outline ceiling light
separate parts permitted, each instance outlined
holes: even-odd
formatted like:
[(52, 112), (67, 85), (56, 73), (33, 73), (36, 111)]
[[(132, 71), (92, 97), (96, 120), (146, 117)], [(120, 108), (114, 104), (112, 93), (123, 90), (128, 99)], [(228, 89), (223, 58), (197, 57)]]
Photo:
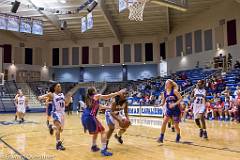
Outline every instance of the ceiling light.
[(90, 4), (89, 3), (87, 10), (89, 11), (87, 12), (92, 12), (94, 9), (98, 4), (97, 0), (92, 1)]
[(65, 4), (66, 2), (66, 0), (60, 0), (60, 3)]
[(16, 13), (20, 5), (20, 1), (19, 3), (17, 0), (16, 1), (12, 3), (11, 13), (12, 11), (12, 13)]

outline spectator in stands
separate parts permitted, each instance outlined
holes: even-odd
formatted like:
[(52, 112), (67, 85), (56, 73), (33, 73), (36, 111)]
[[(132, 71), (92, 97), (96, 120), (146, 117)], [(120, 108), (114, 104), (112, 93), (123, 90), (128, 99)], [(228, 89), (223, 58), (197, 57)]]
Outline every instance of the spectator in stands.
[(223, 103), (221, 98), (221, 94), (220, 93), (216, 93), (218, 94), (215, 94), (214, 99), (214, 104), (215, 104), (213, 109), (214, 113), (215, 120), (219, 115), (219, 119), (222, 120), (223, 120)]
[(1, 96), (4, 96), (5, 94), (5, 88), (3, 87), (1, 87)]
[(67, 107), (67, 111), (69, 112), (67, 112), (69, 116), (71, 114), (72, 116), (73, 106), (73, 97), (71, 95), (70, 102)]
[(238, 90), (237, 95), (233, 101), (233, 103), (232, 107), (229, 111), (230, 117), (231, 115), (231, 120), (233, 121), (235, 120), (239, 122), (240, 122), (240, 90), (239, 92)]
[(216, 93), (217, 91), (217, 83), (215, 78), (214, 77), (210, 83), (211, 83), (211, 89), (213, 93)]
[(230, 91), (229, 87), (225, 87), (225, 88), (224, 92), (223, 90), (221, 94), (226, 96), (230, 96), (231, 95), (231, 91)]
[(213, 107), (210, 101), (207, 101), (206, 104), (206, 116), (205, 117), (210, 120), (214, 119), (214, 114)]
[(237, 96), (237, 93), (240, 92), (240, 87), (238, 86), (237, 85), (235, 92), (234, 90), (234, 94), (232, 95)]
[(218, 67), (223, 68), (223, 66), (224, 58), (222, 54), (219, 54), (219, 56)]
[(181, 103), (182, 117), (182, 119), (185, 123), (185, 120), (189, 118), (190, 119), (191, 119), (193, 115), (191, 105), (190, 107), (190, 103), (187, 102), (189, 102), (187, 96), (184, 96), (184, 98), (182, 102)]
[(234, 65), (235, 70), (236, 69), (240, 69), (240, 61), (239, 63), (238, 59)]
[(200, 62), (198, 60), (195, 67), (195, 68), (199, 68), (200, 66)]
[(228, 53), (228, 68), (232, 69), (230, 68), (232, 68), (232, 57), (231, 53)]
[(185, 72), (183, 72), (180, 76), (181, 81), (182, 80), (186, 80), (187, 78), (187, 76)]

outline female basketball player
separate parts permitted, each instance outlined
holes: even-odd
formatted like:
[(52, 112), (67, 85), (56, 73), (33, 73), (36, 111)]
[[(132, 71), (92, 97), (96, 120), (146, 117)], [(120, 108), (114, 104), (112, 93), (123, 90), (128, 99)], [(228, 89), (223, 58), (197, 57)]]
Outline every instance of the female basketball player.
[(102, 156), (112, 156), (112, 153), (107, 151), (106, 140), (106, 135), (104, 130), (105, 130), (101, 123), (100, 123), (96, 117), (97, 115), (97, 113), (100, 107), (103, 107), (99, 104), (99, 100), (101, 99), (108, 100), (108, 99), (116, 97), (116, 96), (121, 94), (126, 91), (125, 90), (121, 90), (118, 92), (113, 93), (106, 95), (97, 94), (96, 88), (92, 87), (87, 90), (87, 95), (85, 101), (87, 106), (84, 110), (82, 116), (82, 122), (84, 129), (84, 131), (88, 130), (89, 134), (93, 135), (92, 136), (92, 146), (91, 148), (92, 152), (96, 152), (100, 150), (97, 146), (96, 143), (97, 137), (99, 133), (101, 134), (101, 138), (102, 146), (101, 152)]
[(117, 133), (114, 137), (117, 139), (120, 144), (122, 144), (123, 143), (122, 136), (126, 131), (130, 124), (130, 121), (128, 115), (128, 103), (126, 99), (127, 93), (124, 93), (120, 95), (115, 97), (115, 101), (112, 103), (111, 108), (112, 109), (107, 110), (105, 113), (107, 125), (108, 125), (109, 129), (107, 133), (107, 148), (108, 146), (109, 140), (115, 128), (117, 128), (119, 129)]
[(177, 133), (176, 139), (176, 143), (180, 141), (180, 130), (179, 125), (181, 113), (180, 107), (179, 105), (182, 100), (182, 97), (178, 91), (178, 87), (176, 83), (172, 80), (168, 79), (165, 84), (165, 91), (162, 96), (163, 97), (162, 102), (160, 106), (163, 106), (166, 102), (166, 112), (161, 129), (161, 133), (159, 138), (158, 141), (159, 143), (163, 143), (165, 130), (166, 130), (166, 126), (171, 117), (172, 119), (173, 117), (175, 129)]
[(65, 150), (65, 148), (63, 145), (61, 140), (60, 139), (60, 135), (63, 131), (64, 126), (64, 122), (65, 106), (69, 104), (70, 102), (70, 93), (66, 98), (62, 92), (61, 85), (58, 83), (57, 83), (52, 86), (54, 92), (52, 94), (51, 92), (45, 95), (39, 97), (39, 99), (43, 99), (46, 96), (52, 99), (52, 110), (53, 110), (51, 115), (52, 115), (54, 126), (49, 126), (50, 128), (50, 134), (53, 133), (53, 129), (55, 130), (56, 140), (56, 149), (59, 150)]
[(19, 92), (17, 96), (14, 98), (16, 98), (15, 105), (16, 103), (17, 115), (20, 120), (19, 123), (23, 123), (24, 121), (24, 117), (26, 112), (26, 108), (28, 104), (28, 99), (24, 96), (22, 91), (19, 90)]
[(14, 99), (14, 101), (16, 109), (15, 117), (15, 121), (17, 121), (18, 116), (17, 107), (17, 102), (16, 104), (17, 100), (17, 99), (19, 95), (19, 91), (20, 93), (21, 89), (18, 89)]
[(193, 91), (191, 95), (191, 96), (193, 99), (193, 112), (196, 125), (199, 127), (200, 131), (199, 136), (204, 138), (206, 139), (208, 138), (206, 128), (205, 118), (206, 104), (206, 99), (205, 99), (207, 94), (205, 89), (204, 88), (204, 82), (203, 80), (199, 80), (197, 83), (197, 86)]

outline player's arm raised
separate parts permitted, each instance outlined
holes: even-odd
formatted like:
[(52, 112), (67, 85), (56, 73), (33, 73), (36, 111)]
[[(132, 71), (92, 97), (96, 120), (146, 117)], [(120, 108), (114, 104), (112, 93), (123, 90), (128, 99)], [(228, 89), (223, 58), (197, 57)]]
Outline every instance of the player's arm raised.
[(194, 94), (195, 90), (195, 88), (191, 93), (190, 97), (191, 101), (193, 101), (195, 97), (194, 96), (195, 92)]
[(161, 105), (163, 107), (166, 101), (165, 96), (164, 98), (164, 93), (161, 93), (160, 97), (161, 101), (160, 107)]
[(14, 99), (14, 103), (16, 107), (17, 105), (17, 103), (19, 95), (20, 94), (16, 94), (16, 95)]
[(94, 99), (97, 100), (101, 99), (106, 100), (113, 98), (127, 91), (125, 90), (127, 89), (123, 89), (117, 92), (112, 93), (107, 95), (98, 94), (94, 96)]
[(106, 105), (99, 104), (99, 108), (102, 110), (112, 109), (111, 108), (111, 107)]
[(39, 100), (43, 100), (44, 98), (48, 98), (47, 97), (52, 99), (53, 97), (53, 93), (50, 92), (48, 93), (38, 97)]

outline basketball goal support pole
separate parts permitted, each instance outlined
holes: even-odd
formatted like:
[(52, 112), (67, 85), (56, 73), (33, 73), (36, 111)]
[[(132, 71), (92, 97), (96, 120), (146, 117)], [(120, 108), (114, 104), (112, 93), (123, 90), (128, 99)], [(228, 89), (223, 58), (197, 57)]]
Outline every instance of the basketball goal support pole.
[(151, 3), (157, 4), (171, 8), (177, 10), (184, 12), (187, 11), (187, 7), (188, 9), (187, 5), (187, 0), (185, 0), (186, 3), (183, 5), (176, 3), (166, 0), (151, 0)]

